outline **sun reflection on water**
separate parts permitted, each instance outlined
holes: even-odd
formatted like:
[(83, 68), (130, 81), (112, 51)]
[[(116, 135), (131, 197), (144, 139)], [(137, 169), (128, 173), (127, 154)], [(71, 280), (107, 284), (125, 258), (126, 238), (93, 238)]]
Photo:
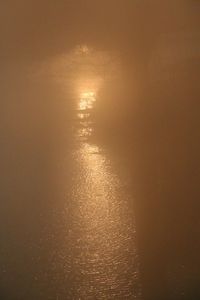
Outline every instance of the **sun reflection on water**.
[(80, 98), (79, 105), (79, 109), (82, 111), (90, 109), (92, 109), (95, 101), (96, 101), (96, 97), (95, 92), (91, 91), (89, 91), (81, 93)]
[[(120, 181), (117, 175), (112, 171), (111, 164), (104, 152), (100, 147), (86, 141), (80, 142), (80, 147), (76, 153), (76, 158), (80, 169), (77, 187), (77, 194), (75, 195), (76, 203), (79, 212), (76, 219), (79, 229), (79, 239), (76, 246), (78, 254), (76, 258), (75, 264), (80, 271), (79, 296), (83, 299), (94, 299), (94, 295), (99, 299), (110, 299), (133, 299), (136, 292), (132, 289), (133, 280), (137, 286), (138, 279), (137, 260), (136, 248), (133, 247), (134, 225), (126, 205), (127, 197), (120, 189)], [(132, 264), (135, 264), (135, 271), (133, 272)], [(133, 274), (131, 276), (127, 277), (127, 274)]]
[[(98, 76), (98, 72), (93, 76), (82, 69), (76, 82), (76, 119), (75, 130), (76, 146), (73, 154), (76, 167), (73, 182), (73, 200), (74, 206), (73, 229), (74, 235), (73, 250), (74, 256), (73, 267), (76, 271), (73, 280), (79, 288), (75, 288), (77, 295), (76, 299), (135, 299), (135, 295), (139, 293), (133, 289), (133, 285), (137, 287), (138, 277), (138, 260), (135, 246), (133, 245), (135, 230), (135, 226), (128, 208), (128, 195), (121, 186), (121, 182), (119, 178), (112, 168), (112, 164), (107, 154), (100, 145), (94, 144), (91, 138), (94, 133), (94, 125), (95, 119), (92, 113), (94, 111), (98, 93), (104, 79)], [(84, 60), (91, 55), (88, 48), (80, 47), (77, 56), (84, 57)], [(93, 58), (93, 67), (99, 64), (98, 55)], [(94, 64), (94, 60), (98, 62)]]
[(135, 268), (134, 281), (137, 282), (137, 254), (132, 244), (134, 229), (134, 225), (126, 205), (127, 195), (122, 192), (120, 188), (120, 180), (111, 167), (111, 163), (101, 147), (91, 142), (90, 137), (92, 136), (94, 129), (93, 123), (90, 117), (97, 99), (95, 91), (90, 89), (85, 90), (79, 94), (77, 113), (77, 117), (79, 121), (79, 126), (76, 134), (78, 146), (75, 156), (79, 170), (77, 173), (77, 184), (74, 196), (78, 212), (76, 216), (76, 223), (78, 227), (79, 237), (76, 246), (76, 250), (77, 254), (75, 262), (76, 267), (80, 272), (78, 277), (79, 283), (78, 297), (81, 299), (108, 299), (108, 294), (110, 299), (128, 299), (133, 298), (134, 292), (132, 289), (133, 279), (131, 275), (127, 280), (127, 273), (132, 274), (132, 264), (134, 260)]

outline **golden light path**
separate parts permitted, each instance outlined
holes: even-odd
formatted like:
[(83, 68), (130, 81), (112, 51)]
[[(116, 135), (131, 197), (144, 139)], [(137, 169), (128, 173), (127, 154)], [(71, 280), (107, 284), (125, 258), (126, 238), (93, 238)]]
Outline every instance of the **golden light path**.
[(96, 97), (95, 92), (91, 91), (88, 91), (81, 93), (80, 97), (79, 108), (79, 109), (83, 111), (88, 109), (92, 109), (93, 107), (94, 102), (96, 101)]
[[(91, 117), (97, 101), (101, 101), (98, 97), (98, 92), (106, 78), (101, 76), (101, 67), (100, 63), (104, 61), (104, 54), (91, 52), (89, 48), (84, 46), (76, 49), (75, 54), (70, 56), (70, 61), (75, 57), (76, 65), (75, 79), (71, 82), (75, 92), (76, 103), (75, 132), (74, 130), (75, 146), (73, 152), (72, 163), (74, 166), (74, 172), (72, 175), (72, 195), (70, 196), (72, 209), (70, 217), (72, 221), (70, 224), (71, 228), (70, 233), (71, 240), (70, 247), (72, 253), (71, 260), (66, 261), (68, 266), (67, 270), (72, 270), (72, 291), (73, 299), (139, 299), (137, 286), (138, 278), (138, 262), (137, 253), (135, 245), (135, 225), (128, 204), (130, 201), (128, 193), (123, 187), (122, 181), (114, 170), (113, 166), (108, 154), (101, 145), (101, 143), (95, 144), (91, 141), (91, 137), (94, 132), (94, 121)], [(109, 57), (107, 54), (105, 57), (109, 62)], [(67, 210), (69, 203), (66, 203)], [(132, 287), (136, 285), (136, 290)], [(81, 67), (78, 66), (80, 62)]]
[[(134, 232), (134, 225), (126, 203), (128, 197), (120, 187), (120, 181), (117, 175), (113, 172), (111, 163), (100, 147), (90, 142), (89, 138), (93, 130), (92, 125), (88, 120), (94, 104), (96, 100), (96, 95), (94, 91), (85, 89), (80, 95), (78, 105), (77, 118), (85, 125), (77, 130), (77, 140), (79, 145), (74, 155), (75, 160), (79, 166), (79, 170), (76, 175), (77, 184), (73, 194), (78, 211), (76, 222), (78, 224), (79, 238), (76, 243), (76, 254), (75, 265), (79, 272), (78, 278), (79, 282), (77, 293), (80, 299), (119, 299), (120, 296), (124, 299), (130, 299), (134, 294), (132, 287), (133, 280), (137, 281), (137, 267), (133, 273), (131, 265), (134, 259), (137, 266), (137, 257), (135, 249), (131, 249)], [(131, 272), (132, 276), (127, 277), (127, 272)]]

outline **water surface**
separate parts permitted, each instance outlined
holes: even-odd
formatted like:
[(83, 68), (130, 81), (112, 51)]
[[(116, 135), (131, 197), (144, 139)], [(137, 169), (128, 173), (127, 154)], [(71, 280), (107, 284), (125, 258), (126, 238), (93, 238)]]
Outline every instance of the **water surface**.
[[(99, 92), (106, 80), (112, 82), (119, 74), (119, 64), (116, 57), (104, 52), (96, 52), (85, 46), (78, 46), (71, 53), (31, 67), (31, 77), (27, 75), (28, 89), (20, 90), (24, 98), (17, 102), (10, 98), (10, 102), (5, 110), (9, 118), (3, 125), (8, 129), (5, 153), (5, 169), (7, 173), (3, 190), (6, 202), (3, 206), (2, 218), (6, 226), (2, 231), (1, 266), (1, 289), (3, 299), (135, 299), (140, 299), (139, 264), (136, 241), (135, 217), (132, 208), (133, 196), (128, 188), (130, 184), (128, 170), (121, 169), (122, 160), (113, 155), (111, 149), (99, 139), (94, 142), (95, 112), (98, 112)], [(23, 75), (14, 89), (20, 89), (20, 81), (25, 79)]]

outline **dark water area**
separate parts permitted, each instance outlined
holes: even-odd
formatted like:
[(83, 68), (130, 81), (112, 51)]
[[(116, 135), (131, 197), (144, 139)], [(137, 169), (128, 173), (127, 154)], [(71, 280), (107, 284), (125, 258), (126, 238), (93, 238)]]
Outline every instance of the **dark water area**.
[[(115, 126), (107, 140), (113, 142), (112, 147), (123, 158), (123, 162), (131, 172), (131, 188), (135, 201), (133, 205), (136, 219), (136, 227), (139, 247), (141, 279), (143, 286), (144, 299), (199, 299), (199, 251), (200, 247), (199, 236), (200, 225), (199, 220), (199, 146), (199, 90), (196, 80), (199, 76), (198, 60), (181, 63), (169, 68), (170, 78), (166, 79), (161, 78), (156, 82), (150, 82), (140, 96), (140, 105), (135, 106), (135, 114), (133, 119), (129, 118), (129, 113), (120, 115), (119, 127)], [(102, 139), (105, 137), (100, 134)]]
[(0, 171), (0, 299), (5, 300), (80, 300), (94, 299), (181, 300), (200, 299), (200, 220), (199, 215), (200, 183), (200, 103), (199, 72), (200, 68), (199, 3), (195, 1), (123, 1), (61, 1), (57, 3), (30, 1), (31, 7), (23, 0), (16, 4), (10, 0), (3, 4), (0, 14), (1, 34), (4, 43), (1, 48), (0, 59), (1, 66), (0, 79)]

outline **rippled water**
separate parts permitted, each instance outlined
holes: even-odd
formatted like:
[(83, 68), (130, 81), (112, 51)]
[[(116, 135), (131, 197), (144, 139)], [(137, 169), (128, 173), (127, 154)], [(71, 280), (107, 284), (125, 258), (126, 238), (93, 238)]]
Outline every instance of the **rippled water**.
[[(114, 162), (110, 161), (109, 157), (104, 149), (97, 145), (91, 143), (89, 137), (93, 129), (90, 121), (90, 112), (93, 108), (92, 103), (96, 102), (94, 92), (89, 92), (84, 95), (84, 100), (81, 95), (79, 102), (82, 111), (77, 110), (77, 117), (80, 123), (79, 128), (75, 131), (76, 147), (73, 151), (73, 160), (76, 167), (73, 177), (72, 195), (68, 196), (73, 200), (74, 209), (71, 217), (72, 221), (70, 232), (73, 240), (71, 244), (73, 256), (73, 273), (75, 269), (76, 271), (74, 278), (75, 289), (71, 293), (76, 295), (75, 299), (138, 299), (140, 292), (138, 273), (138, 260), (135, 239), (135, 229), (133, 216), (129, 210), (129, 202), (131, 197), (124, 188), (124, 184), (114, 170), (113, 166)], [(66, 203), (66, 213), (68, 208), (68, 203)]]
[[(4, 183), (2, 187), (2, 194), (6, 200), (1, 206), (1, 218), (6, 228), (1, 228), (2, 245), (0, 255), (1, 270), (0, 275), (0, 298), (4, 300), (17, 299), (46, 299), (75, 299), (140, 299), (139, 264), (137, 252), (134, 213), (130, 208), (134, 200), (127, 188), (129, 181), (128, 171), (121, 170), (122, 160), (113, 154), (102, 142), (93, 142), (95, 118), (93, 112), (98, 109), (99, 93), (102, 85), (118, 74), (118, 67), (107, 53), (91, 51), (85, 46), (76, 48), (73, 52), (65, 56), (43, 64), (32, 77), (42, 88), (49, 88), (48, 97), (41, 95), (39, 89), (33, 89), (32, 82), (28, 88), (28, 97), (23, 101), (14, 102), (11, 98), (6, 107), (5, 134), (6, 141), (3, 167), (5, 171)], [(59, 87), (55, 99), (51, 94), (50, 84), (46, 85), (46, 79)], [(59, 100), (59, 92), (64, 93), (63, 102)], [(26, 94), (24, 89), (20, 95)], [(62, 122), (58, 119), (62, 114)], [(59, 121), (62, 126), (56, 126)]]

